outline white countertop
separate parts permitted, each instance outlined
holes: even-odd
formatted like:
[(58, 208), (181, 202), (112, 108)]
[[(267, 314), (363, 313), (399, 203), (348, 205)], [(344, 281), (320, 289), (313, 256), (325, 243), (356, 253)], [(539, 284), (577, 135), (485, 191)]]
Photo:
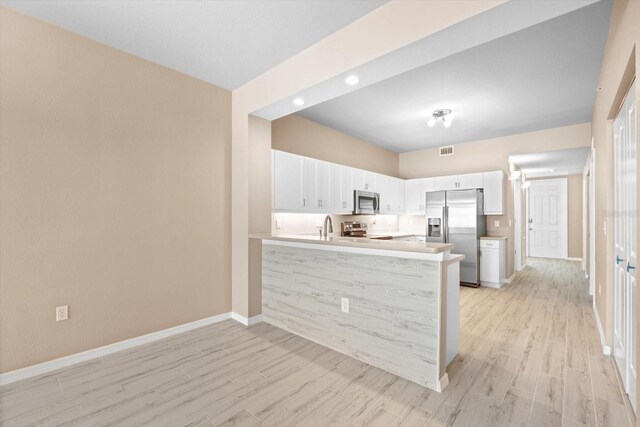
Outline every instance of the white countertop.
[(508, 238), (508, 236), (483, 236), (479, 238), (482, 240), (507, 240)]
[[(262, 234), (253, 234), (249, 236), (250, 238), (266, 240), (285, 241), (299, 242), (338, 246), (357, 247), (361, 248), (426, 253), (437, 254), (449, 251), (454, 248), (454, 245), (449, 243), (445, 244), (441, 243), (410, 241), (380, 240), (365, 238), (358, 238), (342, 237), (334, 235), (323, 237), (318, 235), (296, 234), (275, 234), (266, 233)], [(406, 233), (399, 236), (410, 236), (415, 235)], [(379, 234), (382, 236), (391, 234)]]

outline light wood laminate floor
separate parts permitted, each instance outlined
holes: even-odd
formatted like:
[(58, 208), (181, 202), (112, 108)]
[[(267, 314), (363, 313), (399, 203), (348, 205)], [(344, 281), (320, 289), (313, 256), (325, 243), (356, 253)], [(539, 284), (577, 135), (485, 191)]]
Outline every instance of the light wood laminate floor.
[(0, 424), (4, 426), (54, 425), (281, 426), (439, 425), (460, 426), (631, 426), (627, 400), (623, 396), (612, 360), (602, 354), (587, 286), (577, 262), (532, 259), (512, 284), (501, 290), (461, 288), (461, 353), (448, 368), (450, 383), (443, 393), (437, 393), (264, 323), (246, 328), (230, 320), (41, 376), (4, 386), (0, 389)]

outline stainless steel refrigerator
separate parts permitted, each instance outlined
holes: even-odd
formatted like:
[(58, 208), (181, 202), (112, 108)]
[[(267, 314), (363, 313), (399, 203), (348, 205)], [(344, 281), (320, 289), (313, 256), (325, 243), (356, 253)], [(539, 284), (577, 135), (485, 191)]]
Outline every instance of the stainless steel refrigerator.
[(461, 284), (476, 287), (480, 285), (479, 238), (486, 234), (486, 223), (483, 210), (483, 194), (481, 190), (438, 191), (426, 193), (426, 240), (432, 242), (454, 243), (455, 247), (452, 252), (456, 254), (461, 254), (465, 256), (460, 266), (460, 278)]

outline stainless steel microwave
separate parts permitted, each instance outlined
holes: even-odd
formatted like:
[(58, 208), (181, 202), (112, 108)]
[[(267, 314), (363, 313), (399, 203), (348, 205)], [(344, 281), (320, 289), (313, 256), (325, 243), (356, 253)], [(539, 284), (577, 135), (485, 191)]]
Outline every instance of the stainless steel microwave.
[(354, 208), (353, 215), (374, 215), (380, 213), (380, 197), (379, 193), (370, 192), (364, 191), (354, 190)]

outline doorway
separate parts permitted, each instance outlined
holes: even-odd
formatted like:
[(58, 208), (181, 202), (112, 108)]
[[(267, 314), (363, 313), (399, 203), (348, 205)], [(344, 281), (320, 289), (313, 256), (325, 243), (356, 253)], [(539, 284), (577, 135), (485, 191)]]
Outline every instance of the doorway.
[(568, 255), (567, 192), (567, 179), (553, 179), (532, 181), (528, 191), (529, 205), (528, 232), (529, 256), (534, 257), (567, 259)]
[(615, 264), (613, 282), (613, 354), (621, 376), (624, 388), (629, 395), (631, 403), (635, 411), (637, 374), (636, 365), (636, 335), (637, 321), (635, 304), (637, 291), (636, 269), (637, 265), (636, 218), (637, 207), (636, 192), (636, 137), (637, 133), (635, 83), (631, 87), (614, 122), (613, 130), (614, 154), (614, 247)]

